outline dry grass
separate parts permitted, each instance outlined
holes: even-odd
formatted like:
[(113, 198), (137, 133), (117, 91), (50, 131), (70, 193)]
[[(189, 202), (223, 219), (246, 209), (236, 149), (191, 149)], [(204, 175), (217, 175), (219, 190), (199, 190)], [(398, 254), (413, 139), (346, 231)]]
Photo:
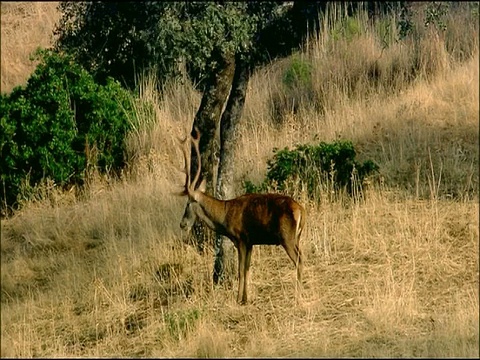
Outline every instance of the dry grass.
[[(190, 126), (200, 98), (190, 85), (173, 84), (161, 101), (157, 100), (147, 82), (142, 94), (143, 101), (154, 105), (152, 114), (139, 101), (138, 108), (143, 120), (128, 139), (131, 166), (122, 181), (110, 182), (95, 177), (84, 199), (50, 189), (42, 201), (30, 202), (21, 212), (1, 223), (2, 356), (21, 357), (120, 357), (431, 357), (479, 357), (479, 225), (478, 180), (479, 104), (478, 47), (467, 62), (451, 58), (427, 77), (421, 70), (413, 81), (400, 81), (392, 88), (370, 84), (360, 69), (350, 66), (353, 56), (344, 48), (336, 79), (320, 65), (333, 66), (341, 44), (333, 50), (325, 39), (314, 43), (301, 57), (313, 63), (313, 99), (324, 99), (321, 109), (305, 103), (293, 111), (284, 111), (280, 126), (271, 112), (272, 97), (288, 95), (280, 79), (289, 59), (257, 72), (251, 82), (238, 138), (235, 183), (240, 194), (242, 178), (259, 181), (265, 173), (265, 161), (272, 153), (272, 148), (321, 140), (352, 139), (361, 157), (375, 160), (381, 167), (382, 181), (372, 183), (363, 202), (325, 201), (320, 205), (309, 203), (301, 192), (297, 196), (307, 209), (308, 218), (301, 245), (306, 257), (304, 290), (297, 305), (294, 294), (295, 272), (283, 249), (276, 247), (255, 247), (253, 256), (248, 306), (238, 306), (235, 301), (236, 278), (233, 259), (224, 285), (216, 287), (212, 285), (213, 249), (199, 255), (193, 247), (185, 244), (179, 226), (185, 200), (171, 194), (182, 184), (182, 156), (173, 139)], [(367, 70), (378, 50), (369, 33), (351, 41)], [(381, 67), (387, 70), (400, 50), (405, 64), (410, 62), (408, 49), (391, 48)], [(344, 80), (356, 78), (367, 91), (347, 91)], [(442, 40), (434, 46), (443, 60)], [(336, 90), (336, 100), (324, 96)]]
[(24, 85), (37, 64), (29, 60), (32, 53), (39, 47), (47, 47), (51, 45), (53, 40), (52, 35), (52, 30), (60, 15), (56, 9), (58, 2), (1, 2), (1, 93), (9, 93), (15, 86)]
[(212, 289), (212, 252), (201, 255), (181, 242), (181, 234), (177, 228), (183, 203), (160, 187), (161, 180), (152, 176), (131, 184), (117, 184), (114, 189), (102, 192), (89, 202), (69, 207), (48, 207), (34, 206), (2, 225), (2, 340), (4, 356), (254, 356), (477, 356), (478, 346), (478, 204), (440, 201), (399, 201), (376, 189), (365, 203), (346, 208), (337, 203), (326, 204), (320, 208), (308, 206), (308, 226), (302, 240), (302, 246), (306, 255), (305, 286), (300, 305), (296, 306), (294, 296), (294, 272), (285, 253), (277, 247), (257, 247), (254, 252), (250, 290), (252, 302), (243, 308), (235, 303), (235, 275), (230, 273), (226, 286)]

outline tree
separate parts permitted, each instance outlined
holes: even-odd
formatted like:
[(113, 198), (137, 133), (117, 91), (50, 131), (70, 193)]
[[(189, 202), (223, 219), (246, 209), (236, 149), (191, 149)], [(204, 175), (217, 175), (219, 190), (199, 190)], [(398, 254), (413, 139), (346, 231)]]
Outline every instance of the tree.
[[(266, 2), (72, 2), (60, 3), (63, 16), (55, 33), (59, 36), (56, 47), (74, 54), (78, 61), (100, 80), (112, 75), (132, 88), (135, 82), (135, 70), (148, 69), (156, 71), (160, 82), (179, 73), (179, 62), (185, 62), (189, 76), (196, 82), (203, 94), (193, 125), (198, 127), (202, 133), (200, 148), (203, 167), (201, 177), (206, 179), (211, 191), (219, 198), (227, 198), (233, 195), (230, 187), (233, 171), (233, 141), (236, 128), (242, 112), (249, 78), (253, 69), (274, 59), (287, 55), (300, 46), (308, 31), (319, 30), (319, 14), (326, 6), (326, 2), (307, 1), (287, 2), (276, 1)], [(222, 238), (216, 238), (216, 255), (214, 281), (219, 281), (223, 272)], [(197, 242), (204, 242), (200, 237), (205, 233), (199, 224), (193, 228)], [(192, 173), (196, 173), (197, 161), (192, 150)], [(215, 132), (220, 125), (220, 143), (215, 138)], [(217, 179), (213, 178), (215, 164), (219, 166)]]

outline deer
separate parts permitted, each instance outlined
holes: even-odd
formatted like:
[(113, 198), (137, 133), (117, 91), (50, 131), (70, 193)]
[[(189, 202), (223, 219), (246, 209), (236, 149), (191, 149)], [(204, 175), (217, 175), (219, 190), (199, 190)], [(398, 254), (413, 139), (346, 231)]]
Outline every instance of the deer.
[[(195, 127), (196, 136), (190, 135), (191, 142), (187, 142), (187, 137), (183, 140), (179, 139), (181, 143), (185, 162), (184, 170), (186, 177), (184, 188), (180, 195), (188, 197), (186, 209), (180, 223), (181, 229), (189, 231), (198, 217), (203, 223), (218, 234), (228, 237), (233, 243), (237, 251), (238, 259), (238, 289), (237, 302), (242, 305), (247, 304), (247, 286), (253, 245), (281, 245), (296, 267), (296, 289), (301, 287), (303, 265), (302, 260), (302, 253), (298, 243), (305, 223), (305, 209), (292, 198), (285, 195), (269, 193), (263, 194), (247, 194), (228, 200), (221, 200), (206, 194), (206, 182), (204, 178), (197, 187), (201, 171), (201, 159), (199, 147), (200, 133), (197, 127)], [(193, 181), (191, 181), (189, 149), (190, 151), (192, 143), (197, 156), (198, 162), (197, 170)]]

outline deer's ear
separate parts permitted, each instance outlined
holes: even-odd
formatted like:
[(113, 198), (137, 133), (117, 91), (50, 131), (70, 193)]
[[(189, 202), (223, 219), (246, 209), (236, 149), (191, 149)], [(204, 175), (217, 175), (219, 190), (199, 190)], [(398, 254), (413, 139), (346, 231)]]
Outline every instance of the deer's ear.
[(206, 181), (207, 180), (203, 179), (200, 184), (197, 188), (197, 190), (203, 193), (206, 191)]

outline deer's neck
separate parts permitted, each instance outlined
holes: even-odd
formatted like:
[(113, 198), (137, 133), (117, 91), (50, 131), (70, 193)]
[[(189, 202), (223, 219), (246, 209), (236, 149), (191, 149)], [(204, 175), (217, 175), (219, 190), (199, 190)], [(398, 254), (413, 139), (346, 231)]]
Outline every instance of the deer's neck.
[(198, 214), (205, 222), (208, 226), (214, 230), (221, 230), (226, 226), (224, 225), (226, 214), (226, 202), (215, 198), (200, 192), (196, 195), (196, 200), (204, 214)]

